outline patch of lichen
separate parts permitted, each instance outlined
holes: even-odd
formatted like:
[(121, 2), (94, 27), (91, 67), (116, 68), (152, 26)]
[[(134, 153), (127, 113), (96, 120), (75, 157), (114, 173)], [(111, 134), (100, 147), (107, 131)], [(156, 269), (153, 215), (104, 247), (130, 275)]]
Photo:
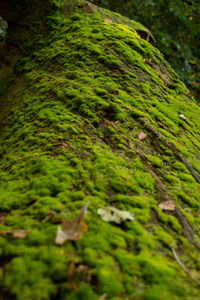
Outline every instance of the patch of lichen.
[[(12, 104), (3, 122), (0, 140), (0, 167), (0, 210), (4, 220), (0, 223), (0, 230), (29, 229), (30, 233), (23, 239), (0, 236), (0, 252), (2, 259), (0, 267), (0, 287), (6, 297), (13, 299), (98, 299), (100, 295), (106, 294), (108, 299), (162, 299), (186, 299), (198, 299), (199, 290), (195, 283), (188, 279), (173, 257), (172, 248), (180, 249), (185, 263), (195, 278), (200, 267), (200, 258), (195, 246), (198, 242), (196, 235), (190, 246), (185, 233), (185, 228), (176, 215), (164, 213), (157, 204), (165, 200), (159, 189), (159, 181), (163, 184), (169, 197), (175, 201), (182, 214), (187, 226), (198, 232), (200, 224), (198, 215), (200, 186), (193, 172), (200, 173), (198, 156), (200, 131), (199, 118), (200, 109), (193, 100), (187, 98), (188, 91), (165, 61), (159, 51), (138, 35), (133, 26), (106, 21), (101, 12), (92, 12), (79, 8), (67, 19), (57, 10), (49, 12), (48, 25), (51, 31), (48, 37), (43, 38), (38, 47), (18, 61), (13, 71), (16, 81), (0, 95)], [(90, 201), (86, 222), (90, 229), (76, 242), (68, 242), (61, 247), (54, 244), (57, 226), (47, 214), (53, 210), (56, 214), (55, 219), (72, 218), (77, 215), (86, 201)], [(135, 220), (119, 225), (104, 223), (97, 214), (97, 208), (111, 205), (134, 214)], [(66, 282), (69, 266), (74, 260), (77, 269), (71, 281)], [(145, 141), (137, 141), (140, 129), (147, 133)], [(78, 265), (87, 265), (87, 274), (81, 274)], [(186, 121), (180, 119), (179, 114), (186, 115)], [(180, 155), (175, 152), (169, 145), (173, 145)], [(180, 162), (180, 157), (186, 158)]]

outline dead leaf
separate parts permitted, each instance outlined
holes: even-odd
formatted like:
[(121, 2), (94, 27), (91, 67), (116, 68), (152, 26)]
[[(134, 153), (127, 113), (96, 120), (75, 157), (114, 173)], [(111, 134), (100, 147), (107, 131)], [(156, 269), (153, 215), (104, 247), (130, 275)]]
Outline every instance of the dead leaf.
[(72, 220), (64, 220), (62, 221), (62, 225), (63, 229), (60, 227), (58, 227), (56, 236), (55, 241), (56, 244), (61, 245), (65, 243), (66, 241), (71, 240), (77, 240), (81, 237), (82, 233), (87, 231), (88, 229), (87, 225), (83, 222), (83, 220), (86, 214), (89, 202), (87, 202), (85, 206), (81, 209), (80, 215), (76, 217)]
[(104, 20), (104, 22), (108, 23), (112, 23), (112, 20), (108, 17), (107, 16)]
[(72, 290), (76, 290), (77, 288), (76, 284), (74, 282), (75, 275), (76, 271), (76, 267), (77, 259), (74, 259), (74, 260), (70, 262), (67, 273), (67, 281), (69, 282), (72, 289)]
[(118, 224), (119, 224), (124, 221), (129, 220), (134, 220), (134, 218), (130, 213), (129, 211), (124, 211), (117, 209), (113, 207), (107, 207), (103, 208), (99, 208), (97, 212), (98, 214), (99, 216), (100, 214), (101, 219), (107, 222), (114, 222)]
[(62, 140), (61, 145), (62, 150), (63, 149), (67, 147), (68, 145), (64, 142)]
[(19, 238), (25, 238), (30, 231), (31, 230), (27, 230), (17, 229), (18, 230), (14, 230), (12, 233), (13, 236)]
[(78, 274), (79, 277), (81, 281), (87, 282), (91, 282), (91, 275), (89, 271), (89, 267), (86, 265), (79, 265), (76, 270), (77, 270)]
[(31, 230), (27, 230), (17, 229), (12, 231), (10, 230), (1, 231), (0, 234), (6, 235), (10, 235), (17, 238), (25, 238), (27, 235)]
[(193, 98), (193, 96), (192, 92), (189, 92), (188, 97)]
[(185, 121), (186, 119), (186, 118), (183, 114), (179, 114), (179, 118)]
[(167, 201), (166, 201), (159, 204), (158, 207), (162, 210), (168, 210), (172, 211), (175, 210), (176, 206), (175, 202), (171, 200)]
[(147, 134), (142, 131), (141, 130), (138, 134), (138, 139), (141, 140), (141, 141), (146, 139), (147, 135)]
[(143, 59), (144, 63), (149, 64), (151, 63), (151, 58), (145, 58)]
[(87, 272), (89, 269), (90, 268), (86, 265), (84, 265), (82, 264), (78, 266), (77, 269), (79, 272)]

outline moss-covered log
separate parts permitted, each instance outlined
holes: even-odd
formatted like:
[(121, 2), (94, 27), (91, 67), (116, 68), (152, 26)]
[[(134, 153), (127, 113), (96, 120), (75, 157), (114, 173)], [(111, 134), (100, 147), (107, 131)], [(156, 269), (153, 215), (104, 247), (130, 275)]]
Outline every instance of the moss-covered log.
[[(12, 13), (6, 3), (3, 16), (8, 22), (7, 38), (1, 46), (1, 63), (0, 117), (1, 123), (0, 148), (0, 281), (1, 299), (66, 299), (88, 299), (149, 299), (199, 299), (200, 243), (199, 239), (200, 219), (200, 107), (188, 96), (189, 92), (156, 48), (148, 40), (153, 40), (149, 32), (142, 25), (105, 10), (99, 9), (85, 1), (72, 6), (69, 14), (68, 3), (53, 2), (45, 6), (42, 1), (32, 1), (41, 5), (41, 15), (25, 13), (28, 21), (24, 23), (18, 19), (14, 21), (19, 27), (12, 26)], [(57, 228), (63, 219), (73, 219), (88, 200), (90, 202), (85, 222), (89, 228), (78, 241), (68, 241), (61, 246), (55, 244)], [(97, 213), (98, 208), (109, 206), (128, 211), (134, 215), (134, 220), (118, 224), (104, 222)], [(165, 201), (173, 201), (172, 210), (161, 210), (158, 205)], [(22, 239), (22, 234), (13, 234), (19, 229), (27, 233)], [(12, 6), (17, 1), (4, 1)], [(24, 10), (30, 1), (24, 1)], [(137, 138), (141, 130), (143, 138)], [(6, 49), (11, 49), (13, 53), (8, 53)]]

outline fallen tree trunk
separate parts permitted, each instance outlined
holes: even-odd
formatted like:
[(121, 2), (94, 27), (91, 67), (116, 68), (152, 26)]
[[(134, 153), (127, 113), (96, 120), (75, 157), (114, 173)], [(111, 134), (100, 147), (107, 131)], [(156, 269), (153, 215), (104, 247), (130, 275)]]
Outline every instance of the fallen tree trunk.
[[(153, 38), (148, 30), (141, 25), (117, 14), (98, 8), (87, 2), (47, 3), (33, 1), (30, 7), (23, 1), (14, 9), (15, 1), (1, 3), (2, 16), (8, 23), (7, 36), (0, 49), (2, 66), (0, 75), (2, 86), (0, 93), (1, 119), (0, 152), (0, 183), (0, 275), (1, 299), (167, 299), (198, 299), (200, 258), (199, 254), (200, 178), (199, 152), (200, 148), (200, 107), (188, 96), (189, 92), (158, 50), (152, 46)], [(24, 6), (24, 18), (20, 19), (20, 11)], [(87, 216), (85, 205), (89, 202)]]

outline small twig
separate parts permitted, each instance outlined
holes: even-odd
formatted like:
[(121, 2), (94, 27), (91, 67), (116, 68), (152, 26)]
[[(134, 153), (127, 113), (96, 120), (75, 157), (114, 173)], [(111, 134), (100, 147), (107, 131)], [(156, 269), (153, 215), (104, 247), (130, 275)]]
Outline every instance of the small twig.
[(180, 260), (180, 259), (177, 254), (174, 248), (172, 248), (172, 251), (175, 259), (179, 265), (188, 276), (188, 277), (198, 284), (200, 287), (200, 281), (199, 281), (192, 276), (189, 271), (182, 263)]

